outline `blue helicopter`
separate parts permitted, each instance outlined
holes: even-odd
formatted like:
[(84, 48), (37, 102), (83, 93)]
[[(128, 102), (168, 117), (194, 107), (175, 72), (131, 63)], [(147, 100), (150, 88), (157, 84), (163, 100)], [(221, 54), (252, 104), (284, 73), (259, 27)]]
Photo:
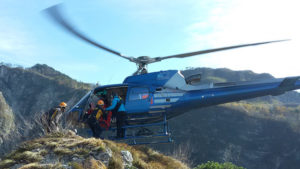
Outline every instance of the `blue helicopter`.
[[(67, 118), (75, 125), (80, 126), (82, 121), (83, 114), (87, 111), (91, 103), (95, 103), (100, 98), (104, 98), (107, 105), (111, 104), (113, 93), (117, 93), (123, 100), (126, 110), (126, 123), (123, 127), (125, 130), (125, 137), (119, 140), (132, 144), (164, 143), (171, 142), (171, 133), (168, 126), (168, 120), (179, 115), (181, 115), (191, 110), (231, 102), (258, 97), (268, 95), (276, 96), (292, 90), (300, 89), (300, 77), (288, 77), (280, 79), (273, 79), (258, 81), (228, 82), (229, 83), (209, 83), (205, 84), (201, 83), (201, 74), (194, 74), (187, 77), (183, 76), (179, 70), (171, 70), (148, 73), (147, 69), (147, 65), (167, 59), (176, 58), (183, 58), (203, 54), (233, 49), (250, 46), (260, 45), (277, 42), (285, 41), (287, 40), (280, 40), (238, 45), (213, 49), (204, 50), (162, 57), (151, 58), (147, 56), (133, 57), (125, 56), (120, 53), (94, 41), (76, 29), (65, 19), (60, 11), (59, 6), (52, 6), (46, 10), (50, 17), (65, 30), (80, 39), (94, 46), (135, 63), (138, 68), (133, 74), (125, 79), (122, 84), (118, 84), (101, 86), (95, 88), (86, 94), (68, 113)], [(112, 119), (110, 131), (116, 131), (116, 122)], [(115, 139), (113, 136), (108, 138)]]

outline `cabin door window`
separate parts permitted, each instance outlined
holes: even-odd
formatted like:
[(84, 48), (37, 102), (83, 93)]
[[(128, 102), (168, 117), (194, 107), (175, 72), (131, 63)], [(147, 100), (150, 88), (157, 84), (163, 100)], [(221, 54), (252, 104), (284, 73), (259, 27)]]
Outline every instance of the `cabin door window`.
[(130, 93), (129, 100), (133, 101), (136, 100), (144, 100), (149, 98), (149, 92), (148, 88), (132, 88)]

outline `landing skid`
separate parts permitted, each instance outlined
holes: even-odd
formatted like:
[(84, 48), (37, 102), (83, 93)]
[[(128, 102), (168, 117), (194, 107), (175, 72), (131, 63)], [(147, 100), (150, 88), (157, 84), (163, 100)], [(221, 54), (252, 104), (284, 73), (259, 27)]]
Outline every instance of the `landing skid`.
[[(162, 114), (163, 120), (162, 122), (148, 124), (132, 125), (126, 125), (121, 128), (125, 128), (125, 137), (121, 138), (112, 137), (108, 138), (115, 141), (125, 142), (130, 145), (135, 145), (152, 144), (169, 143), (173, 142), (172, 138), (171, 137), (171, 132), (169, 131), (168, 122), (166, 118), (166, 114)], [(116, 128), (112, 128), (111, 131), (116, 131)]]

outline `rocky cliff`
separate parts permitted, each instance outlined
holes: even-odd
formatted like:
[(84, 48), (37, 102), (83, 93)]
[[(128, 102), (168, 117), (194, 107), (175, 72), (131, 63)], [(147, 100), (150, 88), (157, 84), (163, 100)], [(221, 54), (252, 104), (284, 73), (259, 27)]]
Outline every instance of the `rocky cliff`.
[[(16, 143), (41, 135), (42, 133), (41, 129), (36, 124), (38, 119), (36, 118), (39, 114), (48, 110), (53, 106), (57, 106), (59, 102), (64, 101), (71, 105), (72, 105), (82, 97), (87, 91), (89, 87), (89, 84), (79, 83), (65, 75), (58, 72), (46, 65), (38, 65), (25, 69), (20, 67), (14, 68), (0, 64), (0, 92), (2, 93), (0, 96), (0, 125), (3, 130), (0, 131), (1, 140), (0, 149), (0, 157), (5, 152), (11, 149)], [(7, 140), (15, 140), (12, 142)]]
[(11, 109), (4, 98), (2, 94), (2, 92), (0, 92), (0, 145), (2, 145), (4, 141), (12, 131), (14, 131), (15, 127), (14, 115)]

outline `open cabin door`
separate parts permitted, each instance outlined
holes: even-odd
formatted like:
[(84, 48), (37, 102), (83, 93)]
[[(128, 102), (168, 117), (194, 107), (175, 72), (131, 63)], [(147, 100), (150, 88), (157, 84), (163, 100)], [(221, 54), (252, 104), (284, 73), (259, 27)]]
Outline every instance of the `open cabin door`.
[(129, 113), (145, 113), (149, 111), (150, 101), (150, 97), (149, 88), (147, 87), (132, 87), (128, 89), (129, 91), (128, 90), (127, 100), (125, 105), (126, 107), (126, 111)]
[(92, 101), (94, 102), (98, 101), (100, 99), (104, 100), (106, 107), (110, 106), (113, 99), (113, 94), (116, 93), (117, 93), (120, 98), (126, 103), (127, 89), (129, 87), (125, 86), (114, 86), (112, 87), (108, 87), (98, 88), (94, 90), (94, 95), (96, 96), (96, 100)]

